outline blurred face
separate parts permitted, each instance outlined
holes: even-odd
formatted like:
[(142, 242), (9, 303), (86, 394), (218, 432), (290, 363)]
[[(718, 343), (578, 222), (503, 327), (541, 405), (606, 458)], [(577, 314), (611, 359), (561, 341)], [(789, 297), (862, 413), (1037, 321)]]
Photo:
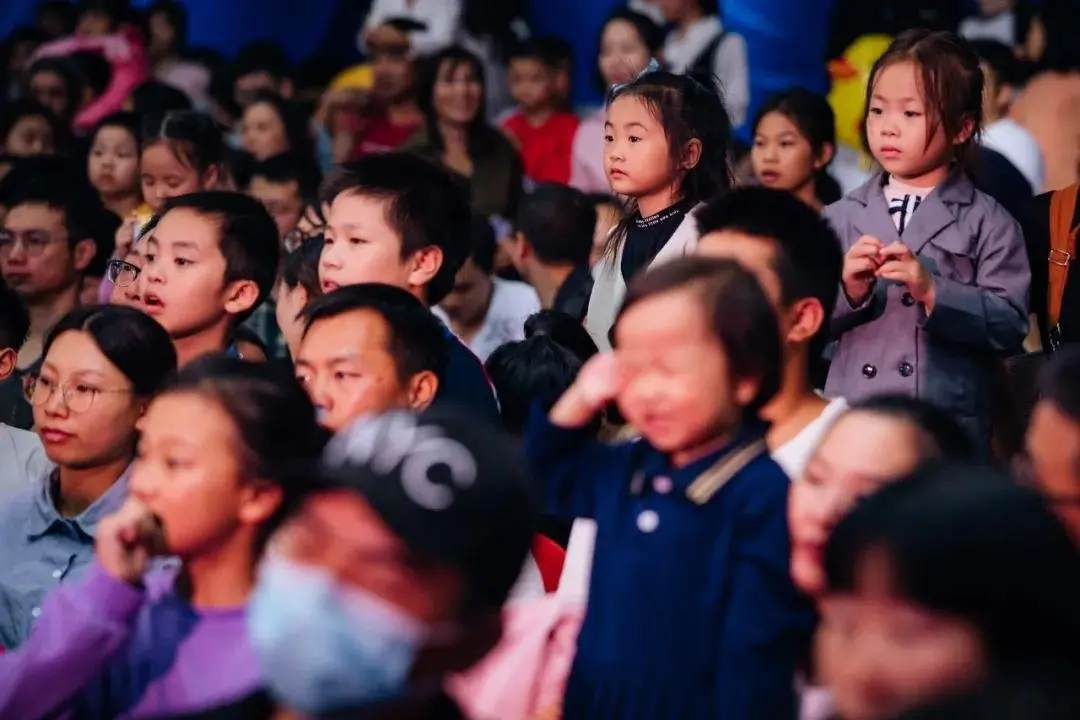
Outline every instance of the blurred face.
[(241, 108), (245, 108), (254, 101), (259, 91), (266, 90), (277, 92), (281, 90), (279, 80), (266, 71), (259, 71), (243, 75), (236, 79), (234, 87), (234, 99)]
[(1063, 523), (1070, 531), (1075, 539), (1080, 543), (1080, 423), (1063, 412), (1053, 403), (1047, 400), (1040, 400), (1033, 410), (1026, 437), (1026, 448), (1031, 468), (1031, 479), (1045, 495)]
[(250, 105), (244, 110), (242, 132), (244, 149), (258, 161), (289, 151), (290, 147), (284, 123), (277, 111), (269, 102), (257, 102)]
[(270, 517), (281, 502), (280, 488), (248, 479), (241, 464), (244, 447), (231, 418), (217, 401), (192, 392), (164, 394), (152, 403), (140, 428), (138, 455), (129, 480), (129, 492), (160, 519), (169, 553), (184, 559), (210, 554), (223, 547), (242, 529), (253, 531)]
[(14, 125), (6, 138), (4, 149), (7, 154), (17, 157), (27, 157), (39, 155), (49, 155), (55, 153), (55, 139), (49, 122), (43, 117), (39, 115), (27, 115), (20, 118)]
[(754, 138), (751, 158), (755, 175), (764, 186), (787, 191), (798, 191), (813, 183), (814, 175), (821, 165), (810, 144), (790, 118), (780, 112), (769, 112), (759, 122)]
[(385, 102), (393, 102), (409, 92), (412, 86), (412, 64), (410, 54), (410, 41), (406, 34), (389, 26), (382, 26), (374, 30), (368, 38), (368, 51), (373, 63), (374, 81), (373, 93), (376, 98)]
[(176, 38), (176, 31), (171, 22), (166, 12), (157, 12), (150, 15), (149, 20), (149, 24), (150, 46), (151, 50), (157, 53), (162, 53), (168, 51), (172, 48)]
[(73, 468), (90, 468), (99, 467), (129, 457), (133, 449), (136, 436), (136, 426), (145, 404), (133, 395), (132, 383), (100, 350), (90, 334), (79, 331), (69, 331), (57, 336), (44, 359), (40, 374), (33, 387), (32, 400), (35, 426), (50, 460), (58, 465)]
[(637, 97), (624, 95), (617, 98), (609, 105), (605, 125), (605, 169), (612, 189), (615, 193), (632, 197), (640, 197), (665, 190), (673, 184), (671, 169), (670, 148), (664, 129), (646, 104)]
[(82, 36), (100, 36), (109, 34), (112, 30), (112, 20), (107, 13), (98, 11), (85, 11), (79, 17), (76, 29), (76, 34)]
[(128, 196), (140, 192), (139, 156), (137, 144), (130, 132), (124, 128), (106, 126), (95, 135), (88, 162), (88, 175), (92, 184), (102, 197)]
[(305, 205), (300, 197), (298, 182), (290, 181), (282, 183), (271, 182), (267, 178), (260, 176), (254, 176), (248, 188), (248, 194), (263, 203), (266, 208), (273, 218), (282, 238), (297, 226)]
[(884, 169), (901, 180), (916, 183), (927, 179), (928, 174), (935, 184), (940, 178), (934, 173), (943, 167), (950, 145), (941, 127), (928, 128), (927, 110), (918, 70), (912, 62), (899, 62), (887, 66), (879, 72), (874, 84), (866, 121), (866, 129), (872, 154)]
[(463, 125), (470, 123), (479, 115), (483, 101), (483, 89), (475, 69), (471, 64), (463, 62), (459, 63), (444, 61), (439, 67), (433, 93), (433, 106), (438, 117), (447, 122)]
[[(428, 405), (435, 394), (428, 386), (433, 376), (429, 373), (422, 373), (404, 382), (399, 376), (394, 358), (390, 350), (390, 332), (383, 317), (374, 311), (363, 309), (320, 320), (312, 324), (303, 338), (295, 362), (296, 374), (317, 407), (321, 424), (335, 432), (343, 429), (359, 417), (384, 413), (392, 409), (420, 408)], [(422, 382), (420, 376), (431, 376)]]
[(621, 19), (616, 19), (608, 23), (603, 30), (598, 59), (599, 70), (606, 86), (630, 81), (647, 66), (651, 57), (651, 53), (632, 23)]
[(456, 275), (453, 290), (439, 305), (451, 319), (466, 325), (481, 322), (486, 315), (491, 304), (493, 285), (490, 277), (477, 266), (470, 257)]
[(297, 357), (303, 333), (303, 322), (297, 317), (309, 300), (307, 290), (301, 284), (292, 289), (285, 282), (280, 282), (277, 291), (277, 300), (275, 306), (275, 313), (277, 324), (283, 335), (290, 353), (290, 357)]
[(833, 528), (852, 508), (859, 499), (868, 496), (884, 485), (913, 471), (925, 456), (918, 431), (910, 422), (873, 413), (854, 410), (843, 415), (827, 433), (807, 465), (803, 477), (793, 484), (789, 498), (789, 524), (792, 547), (790, 568), (794, 582), (805, 593), (816, 598), (823, 592), (825, 583), (822, 561), (825, 546)]
[(62, 77), (55, 72), (44, 70), (34, 74), (29, 83), (30, 93), (35, 100), (50, 109), (56, 117), (61, 118), (67, 117), (71, 108), (71, 100), (68, 96), (67, 88)]
[(144, 199), (154, 212), (158, 211), (167, 199), (191, 193), (211, 187), (216, 179), (216, 173), (212, 172), (206, 177), (201, 177), (197, 169), (182, 162), (165, 143), (155, 143), (143, 149), (140, 166), (142, 195)]
[(319, 276), (323, 291), (328, 292), (347, 285), (371, 282), (385, 283), (406, 289), (418, 295), (434, 276), (443, 262), (441, 251), (433, 247), (422, 249), (407, 258), (402, 258), (401, 236), (390, 224), (387, 214), (387, 201), (369, 197), (352, 192), (345, 192), (336, 197), (329, 209), (324, 246), (320, 260)]
[[(728, 431), (738, 423), (742, 407), (750, 403), (757, 391), (756, 380), (731, 381), (725, 350), (708, 327), (705, 315), (692, 291), (676, 290), (646, 299), (630, 308), (618, 321), (615, 331), (616, 352), (627, 365), (631, 378), (617, 398), (618, 407), (626, 419), (656, 448), (665, 452), (675, 452), (695, 447)], [(680, 322), (672, 323), (671, 318), (680, 318)]]
[(92, 240), (84, 240), (71, 247), (68, 233), (64, 223), (63, 211), (38, 204), (20, 204), (10, 209), (3, 221), (3, 230), (0, 234), (0, 270), (7, 285), (17, 292), (24, 301), (31, 304), (69, 288), (78, 282), (80, 273), (87, 267), (95, 252), (95, 246)]
[(698, 11), (700, 0), (656, 0), (655, 4), (658, 6), (665, 19), (670, 23), (678, 23), (688, 18), (692, 12)]
[(931, 610), (905, 598), (895, 590), (889, 559), (883, 550), (867, 553), (857, 569), (857, 591), (851, 595), (829, 594), (820, 602), (821, 620), (816, 641), (817, 666), (825, 685), (830, 686), (839, 716), (847, 720), (881, 720), (894, 717), (906, 710), (943, 694), (964, 691), (977, 683), (985, 671), (985, 652), (977, 630), (962, 619)]
[(551, 104), (553, 92), (552, 81), (552, 73), (539, 58), (514, 58), (509, 64), (509, 85), (511, 94), (516, 103), (525, 111), (543, 108)]

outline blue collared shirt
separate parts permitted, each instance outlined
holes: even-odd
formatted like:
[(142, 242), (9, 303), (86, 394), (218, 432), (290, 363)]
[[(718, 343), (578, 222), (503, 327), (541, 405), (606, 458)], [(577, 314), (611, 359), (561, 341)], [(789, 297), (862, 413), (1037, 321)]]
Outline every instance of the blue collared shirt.
[[(101, 519), (119, 509), (126, 498), (129, 469), (100, 497), (80, 514), (72, 519), (61, 516), (53, 501), (52, 490), (57, 479), (55, 471), (51, 470), (26, 490), (5, 497), (0, 509), (0, 585), (17, 599), (18, 603), (6, 603), (0, 616), (0, 645), (10, 648), (22, 642), (32, 622), (40, 613), (40, 605), (45, 595), (62, 582), (68, 582), (79, 577), (93, 559), (95, 528)], [(11, 607), (20, 607), (26, 616), (17, 618)]]

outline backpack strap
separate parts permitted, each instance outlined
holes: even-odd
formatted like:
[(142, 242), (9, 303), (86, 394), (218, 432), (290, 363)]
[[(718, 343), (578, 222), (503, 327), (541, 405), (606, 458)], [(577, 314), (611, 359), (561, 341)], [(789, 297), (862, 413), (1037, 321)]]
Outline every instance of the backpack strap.
[(696, 58), (691, 62), (687, 68), (688, 73), (692, 72), (698, 74), (710, 76), (714, 75), (714, 59), (719, 47), (728, 34), (725, 29), (721, 29), (706, 45)]
[(1049, 215), (1049, 232), (1048, 275), (1047, 316), (1052, 347), (1056, 346), (1055, 337), (1060, 337), (1060, 314), (1070, 266), (1075, 256), (1077, 235), (1080, 226), (1074, 227), (1073, 223), (1080, 189), (1080, 184), (1075, 184), (1052, 193)]

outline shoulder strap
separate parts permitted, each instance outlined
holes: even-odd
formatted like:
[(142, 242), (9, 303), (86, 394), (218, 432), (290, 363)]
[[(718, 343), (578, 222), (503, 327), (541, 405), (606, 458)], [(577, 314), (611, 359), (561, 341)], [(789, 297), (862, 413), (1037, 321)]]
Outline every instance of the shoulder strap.
[(1070, 265), (1076, 250), (1077, 228), (1072, 227), (1076, 209), (1080, 184), (1074, 184), (1052, 194), (1049, 213), (1050, 249), (1048, 254), (1049, 272), (1047, 307), (1048, 323), (1051, 329), (1059, 324), (1061, 308)]
[(688, 72), (692, 72), (710, 75), (714, 74), (714, 58), (717, 51), (727, 34), (727, 30), (721, 29), (706, 45), (696, 58), (691, 62), (687, 69)]

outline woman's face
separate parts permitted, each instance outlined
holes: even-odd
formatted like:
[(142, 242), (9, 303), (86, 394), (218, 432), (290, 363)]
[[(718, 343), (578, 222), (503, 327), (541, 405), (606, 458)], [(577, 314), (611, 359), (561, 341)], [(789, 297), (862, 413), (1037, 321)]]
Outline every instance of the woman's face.
[(764, 186), (785, 191), (799, 190), (812, 181), (819, 163), (809, 142), (789, 116), (774, 111), (766, 114), (758, 124), (754, 137), (751, 157), (755, 175)]
[(58, 73), (47, 70), (41, 70), (34, 74), (29, 81), (30, 93), (36, 101), (47, 107), (59, 118), (67, 118), (72, 99), (68, 95), (68, 88), (63, 78)]
[(4, 149), (7, 154), (17, 157), (26, 157), (40, 155), (49, 155), (55, 152), (55, 138), (53, 134), (52, 127), (46, 118), (39, 115), (25, 115), (16, 121), (5, 140)]
[(55, 339), (44, 359), (32, 396), (35, 426), (50, 460), (60, 466), (83, 468), (98, 467), (130, 456), (136, 435), (136, 425), (145, 404), (134, 395), (131, 381), (103, 354), (89, 333), (71, 330), (63, 333)]
[(820, 602), (821, 619), (815, 643), (815, 657), (821, 680), (831, 691), (839, 716), (847, 720), (884, 720), (938, 696), (967, 689), (978, 682), (985, 672), (986, 654), (980, 635), (974, 626), (963, 619), (926, 608), (897, 592), (888, 555), (882, 550), (867, 552), (856, 569), (856, 592), (849, 594), (828, 594)]
[(632, 23), (621, 19), (614, 19), (607, 24), (602, 32), (598, 61), (600, 72), (606, 86), (629, 82), (649, 64), (651, 53)]
[(919, 431), (908, 421), (871, 412), (852, 410), (840, 417), (825, 436), (806, 467), (802, 478), (793, 483), (789, 498), (789, 524), (792, 548), (790, 567), (793, 581), (807, 596), (818, 597), (824, 589), (825, 582), (822, 565), (824, 549), (832, 530), (860, 498), (867, 496), (884, 485), (913, 471), (923, 458)]
[(150, 49), (158, 55), (172, 50), (176, 36), (176, 32), (166, 12), (158, 11), (149, 16), (149, 31)]
[(134, 136), (125, 128), (113, 126), (102, 127), (95, 136), (88, 161), (88, 173), (91, 183), (103, 198), (130, 196), (139, 192), (140, 186), (139, 161), (138, 147)]
[(438, 69), (433, 92), (433, 106), (439, 119), (459, 125), (466, 125), (473, 121), (481, 110), (483, 99), (483, 89), (474, 67), (469, 62), (456, 62), (447, 60), (442, 63)]
[(258, 161), (286, 152), (291, 148), (284, 123), (274, 106), (266, 102), (257, 102), (248, 106), (244, 112), (242, 134), (244, 149)]

